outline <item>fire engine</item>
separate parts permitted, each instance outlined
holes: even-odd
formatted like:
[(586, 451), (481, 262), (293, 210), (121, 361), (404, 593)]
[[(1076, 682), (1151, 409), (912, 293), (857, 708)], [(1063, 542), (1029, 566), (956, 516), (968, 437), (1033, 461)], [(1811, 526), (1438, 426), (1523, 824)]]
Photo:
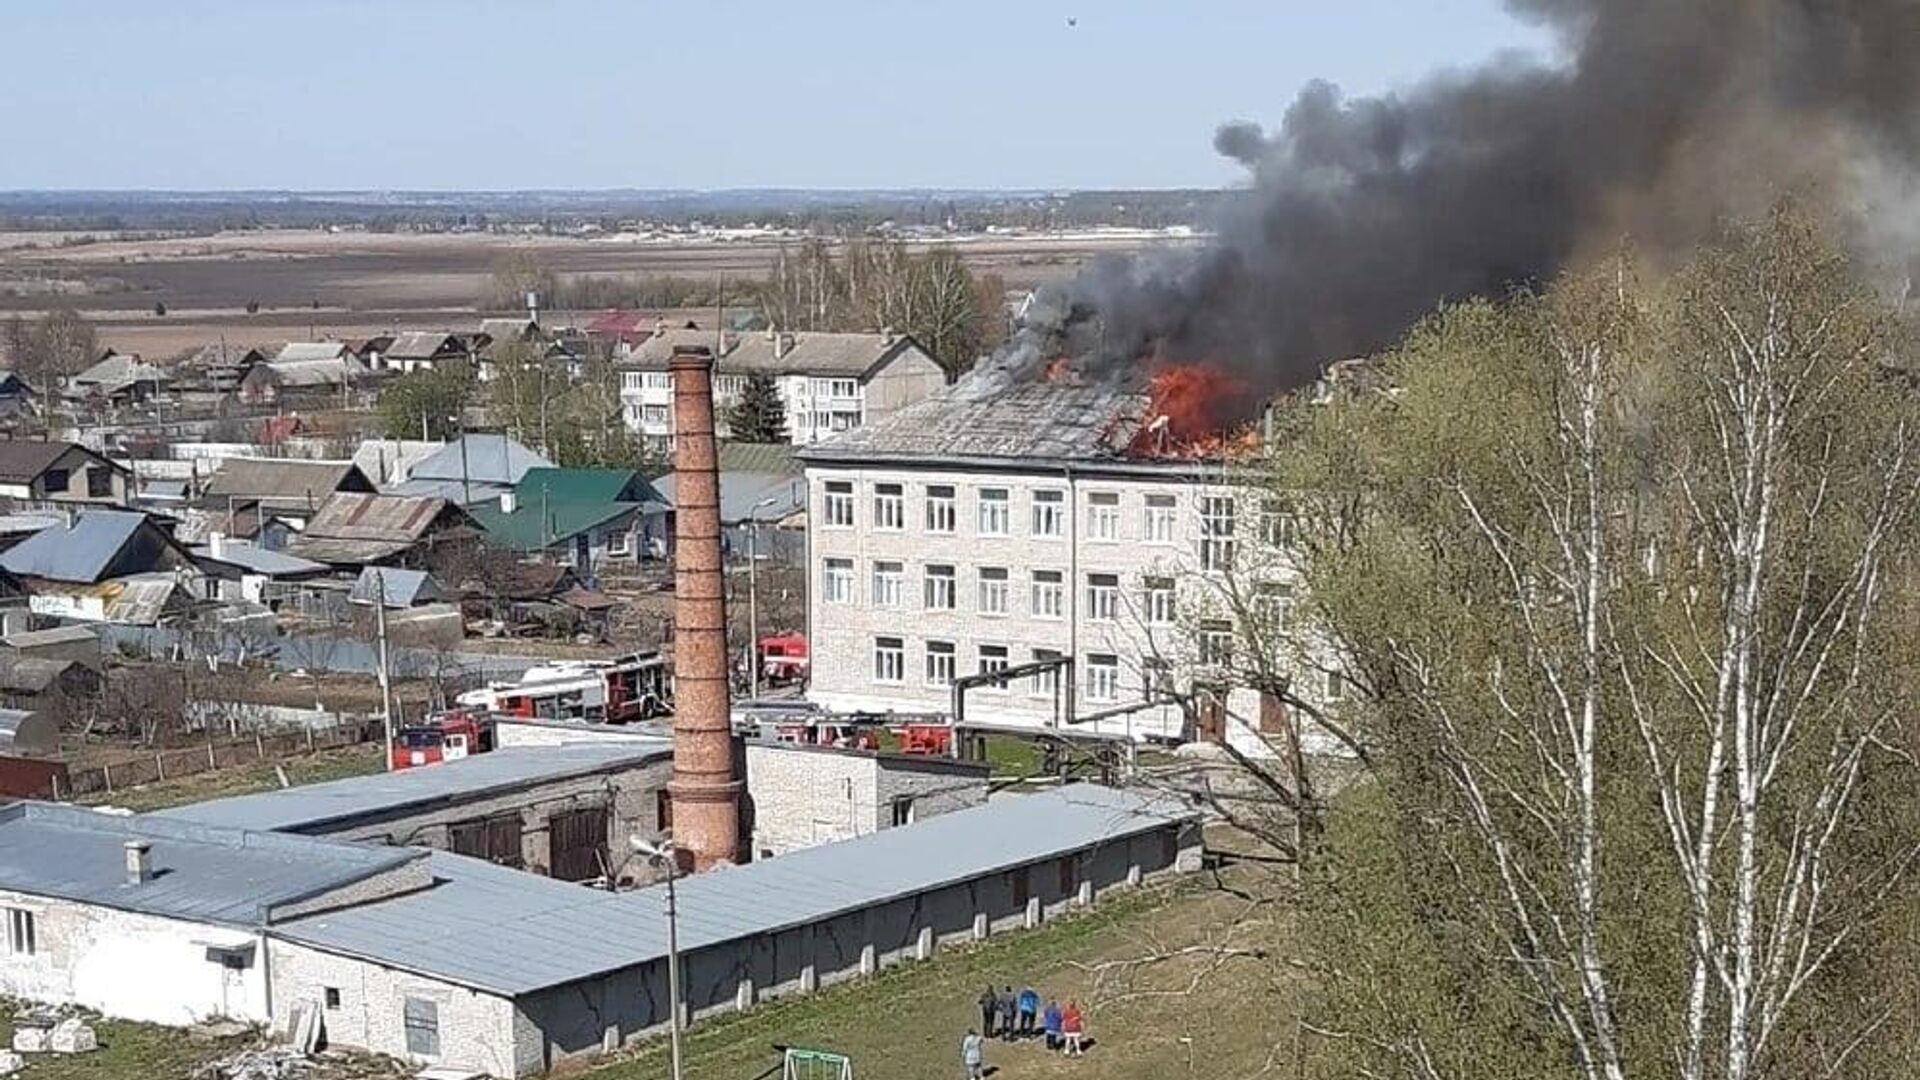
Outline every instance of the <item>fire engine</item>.
[(390, 749), (392, 768), (400, 770), (454, 760), (493, 749), (494, 728), (491, 717), (471, 709), (457, 708), (425, 716), (420, 722), (402, 727)]
[(527, 719), (576, 720), (616, 723), (642, 721), (671, 712), (667, 663), (657, 652), (634, 653), (611, 661), (561, 661), (529, 668), (518, 683), (490, 683), (484, 688), (461, 694), (456, 701), (463, 708)]

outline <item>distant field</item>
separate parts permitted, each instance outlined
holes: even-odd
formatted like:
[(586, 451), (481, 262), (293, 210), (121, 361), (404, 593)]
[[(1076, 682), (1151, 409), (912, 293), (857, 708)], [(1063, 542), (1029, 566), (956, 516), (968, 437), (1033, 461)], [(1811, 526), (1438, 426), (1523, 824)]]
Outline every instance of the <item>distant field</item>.
[[(62, 247), (56, 233), (36, 247), (18, 246), (24, 234), (7, 234), (16, 246), (0, 246), (0, 311), (37, 312), (64, 302), (94, 316), (108, 345), (157, 357), (228, 335), (230, 344), (300, 339), (314, 333), (348, 336), (389, 329), (438, 328), (470, 325), (496, 265), (511, 256), (524, 253), (561, 274), (594, 277), (649, 275), (755, 280), (763, 276), (780, 248), (767, 242), (629, 242), (455, 234), (425, 235), (278, 230), (128, 241), (105, 239)], [(1138, 250), (1144, 242), (1136, 237), (1077, 236), (973, 239), (956, 245), (978, 272), (998, 273), (1013, 287), (1028, 287), (1069, 274), (1091, 255)], [(157, 300), (170, 310), (164, 319), (151, 314)], [(249, 301), (261, 305), (257, 316), (244, 313)]]

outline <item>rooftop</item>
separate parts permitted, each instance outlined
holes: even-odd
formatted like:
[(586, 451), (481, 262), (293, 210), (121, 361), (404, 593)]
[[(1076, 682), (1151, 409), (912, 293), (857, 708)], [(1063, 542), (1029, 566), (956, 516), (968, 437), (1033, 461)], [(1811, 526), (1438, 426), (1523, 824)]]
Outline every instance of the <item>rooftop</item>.
[(803, 461), (866, 460), (874, 457), (1035, 459), (1077, 461), (1124, 459), (1150, 408), (1147, 396), (1104, 385), (1065, 384), (1035, 381), (977, 395), (965, 380), (934, 395), (903, 407), (885, 418), (798, 451)]
[[(806, 483), (796, 476), (733, 472), (721, 472), (720, 477), (720, 510), (722, 523), (726, 525), (742, 524), (751, 519), (764, 523), (777, 522), (806, 507)], [(677, 474), (669, 474), (654, 481), (655, 488), (669, 504), (677, 505)]]
[[(418, 850), (345, 844), (144, 816), (127, 816), (45, 803), (23, 802), (0, 809), (0, 889), (169, 917), (250, 927), (267, 923), (274, 907), (309, 899), (423, 857)], [(125, 844), (136, 840), (150, 843), (151, 879), (137, 885), (127, 882)]]
[[(763, 333), (727, 336), (724, 349), (716, 355), (716, 371), (732, 374), (791, 374), (860, 378), (870, 374), (903, 352), (919, 346), (912, 338), (904, 334), (805, 332), (779, 334)], [(626, 364), (633, 367), (665, 369), (675, 347), (691, 345), (715, 346), (716, 337), (711, 331), (668, 330), (639, 344)]]
[(535, 747), (510, 747), (425, 767), (356, 777), (210, 801), (163, 811), (157, 816), (209, 825), (313, 833), (372, 815), (436, 804), (456, 804), (485, 795), (633, 765), (672, 754), (670, 740), (654, 738)]
[(411, 473), (411, 480), (442, 480), (479, 482), (514, 485), (533, 467), (554, 467), (554, 462), (504, 434), (468, 433), (451, 442), (415, 464)]
[(0, 481), (30, 481), (52, 466), (62, 455), (77, 447), (75, 443), (34, 440), (10, 440), (0, 440)]
[(265, 549), (246, 542), (229, 539), (223, 542), (221, 553), (216, 556), (211, 545), (200, 545), (191, 549), (195, 556), (239, 567), (246, 571), (269, 576), (294, 576), (324, 572), (330, 569), (324, 564), (281, 552)]
[(218, 500), (229, 497), (301, 502), (316, 506), (337, 490), (372, 491), (374, 486), (353, 462), (247, 457), (224, 458), (208, 482), (205, 493), (208, 499)]
[[(1028, 796), (1001, 796), (984, 806), (945, 814), (909, 825), (679, 881), (679, 945), (683, 952), (818, 921), (851, 910), (1115, 841), (1193, 816), (1190, 808), (1133, 793), (1083, 784)], [(428, 866), (437, 883), (432, 889), (284, 923), (275, 932), (290, 939), (501, 995), (519, 995), (660, 959), (667, 953), (663, 886), (622, 893), (602, 892), (435, 851)], [(476, 948), (472, 929), (479, 918), (487, 923), (484, 945)]]
[(147, 522), (146, 515), (136, 512), (112, 510), (88, 510), (78, 514), (71, 524), (63, 521), (41, 530), (0, 554), (0, 568), (17, 575), (74, 583), (95, 583), (105, 576), (117, 557)]

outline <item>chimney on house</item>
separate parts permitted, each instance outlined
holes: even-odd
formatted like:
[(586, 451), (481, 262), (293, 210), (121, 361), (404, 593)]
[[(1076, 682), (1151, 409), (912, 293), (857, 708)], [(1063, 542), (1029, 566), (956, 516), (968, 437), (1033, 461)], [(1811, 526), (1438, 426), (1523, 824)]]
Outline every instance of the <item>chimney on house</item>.
[(731, 729), (719, 494), (712, 383), (713, 353), (706, 346), (676, 346), (668, 364), (673, 379), (676, 506), (674, 653), (675, 698), (673, 776), (669, 786), (674, 841), (690, 854), (695, 872), (739, 861), (740, 844), (741, 749)]
[(127, 885), (138, 885), (151, 880), (150, 844), (143, 840), (128, 840), (124, 845), (126, 880)]
[(793, 333), (783, 332), (777, 335), (774, 345), (774, 354), (776, 359), (784, 358), (794, 348), (795, 340)]

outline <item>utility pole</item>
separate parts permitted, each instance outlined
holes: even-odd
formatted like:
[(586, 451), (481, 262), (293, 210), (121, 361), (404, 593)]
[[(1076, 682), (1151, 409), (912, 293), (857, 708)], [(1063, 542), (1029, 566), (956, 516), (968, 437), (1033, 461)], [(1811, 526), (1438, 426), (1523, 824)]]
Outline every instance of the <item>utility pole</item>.
[(378, 677), (381, 692), (385, 743), (386, 770), (391, 771), (393, 767), (393, 752), (395, 733), (393, 700), (391, 692), (389, 665), (389, 656), (385, 604), (384, 571), (375, 567), (373, 572), (375, 587), (375, 611), (378, 657)]
[(456, 422), (457, 438), (459, 442), (461, 463), (461, 473), (463, 493), (462, 507), (468, 506), (472, 504), (468, 460), (468, 450), (465, 438), (464, 425), (464, 417), (457, 414), (454, 418)]
[(669, 834), (656, 842), (648, 842), (636, 835), (629, 838), (630, 848), (654, 865), (664, 866), (666, 873), (666, 913), (668, 933), (668, 970), (670, 1018), (670, 1080), (682, 1080), (681, 1050), (681, 993), (680, 962), (677, 935), (677, 879), (680, 874), (679, 851)]
[(746, 653), (750, 676), (751, 700), (758, 700), (760, 692), (760, 666), (758, 652), (757, 582), (757, 543), (758, 519), (750, 515), (748, 522), (749, 629)]

